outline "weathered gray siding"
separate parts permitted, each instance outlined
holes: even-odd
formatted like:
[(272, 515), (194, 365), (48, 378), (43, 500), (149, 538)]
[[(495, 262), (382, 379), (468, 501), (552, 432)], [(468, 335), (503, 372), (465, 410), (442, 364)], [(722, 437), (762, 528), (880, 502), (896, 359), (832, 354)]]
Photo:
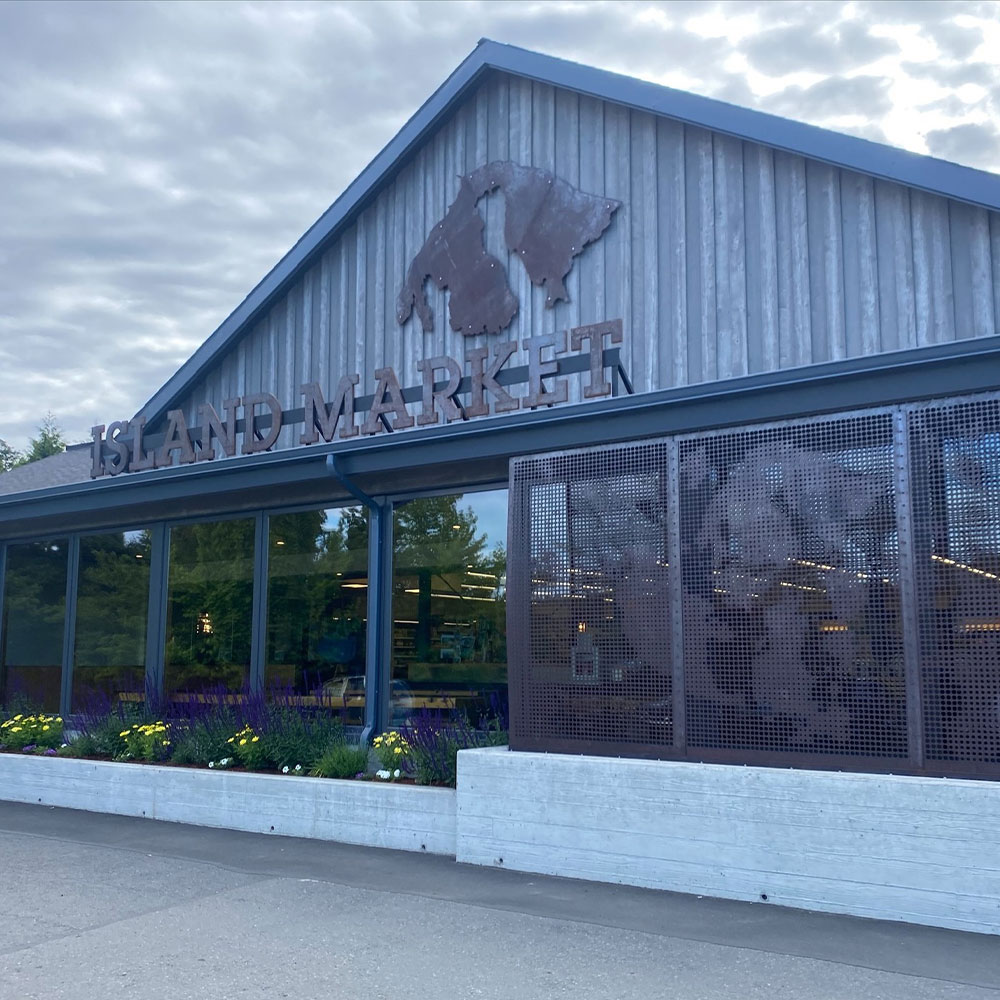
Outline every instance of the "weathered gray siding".
[[(522, 303), (510, 339), (618, 317), (625, 322), (624, 360), (637, 392), (992, 334), (1000, 328), (1000, 216), (988, 211), (520, 78), (494, 77), (460, 108), (349, 228), (187, 396), (184, 406), (193, 421), (197, 404), (254, 391), (272, 391), (288, 405), (297, 405), (300, 382), (315, 380), (331, 392), (342, 373), (361, 373), (360, 392), (370, 392), (374, 368), (392, 364), (404, 385), (418, 384), (417, 359), (443, 353), (458, 357), (474, 342), (448, 329), (446, 294), (427, 286), (435, 317), (435, 332), (424, 334), (415, 315), (401, 329), (395, 321), (395, 300), (410, 261), (457, 194), (457, 177), (490, 160), (508, 159), (549, 169), (575, 185), (625, 202), (602, 239), (577, 258), (567, 286), (572, 300), (551, 309), (503, 244), (503, 197), (497, 193), (482, 201), (488, 250), (508, 263), (509, 282)], [(285, 430), (279, 445), (294, 443), (298, 430)], [(571, 382), (571, 399), (579, 399), (579, 386)]]

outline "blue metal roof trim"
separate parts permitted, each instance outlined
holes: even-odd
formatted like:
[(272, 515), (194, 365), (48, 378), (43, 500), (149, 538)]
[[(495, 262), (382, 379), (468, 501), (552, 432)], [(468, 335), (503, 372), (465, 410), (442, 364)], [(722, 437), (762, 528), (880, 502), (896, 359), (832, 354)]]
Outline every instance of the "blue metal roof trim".
[(379, 187), (399, 169), (418, 144), (488, 70), (498, 70), (613, 102), (950, 198), (1000, 211), (1000, 176), (866, 140), (528, 50), (484, 38), (383, 149), (218, 328), (140, 410), (153, 424), (230, 345), (248, 324), (269, 304), (324, 245), (364, 207)]

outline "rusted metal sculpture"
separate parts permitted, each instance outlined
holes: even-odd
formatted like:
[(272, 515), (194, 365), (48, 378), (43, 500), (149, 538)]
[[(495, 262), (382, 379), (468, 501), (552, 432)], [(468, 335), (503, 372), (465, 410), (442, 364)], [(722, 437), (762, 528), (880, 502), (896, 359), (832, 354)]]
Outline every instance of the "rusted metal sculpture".
[(423, 285), (430, 278), (440, 290), (450, 290), (449, 321), (452, 329), (469, 336), (481, 333), (499, 333), (509, 326), (520, 305), (509, 285), (502, 262), (486, 251), (483, 242), (484, 222), (476, 206), (485, 195), (498, 190), (504, 194), (506, 211), (504, 232), (507, 248), (522, 261), (532, 283), (545, 287), (547, 307), (569, 297), (564, 284), (575, 257), (605, 232), (621, 202), (581, 191), (544, 170), (498, 161), (486, 165), (461, 178), (458, 196), (413, 259), (397, 303), (397, 320), (405, 324), (415, 307), (425, 332), (433, 329), (433, 316)]

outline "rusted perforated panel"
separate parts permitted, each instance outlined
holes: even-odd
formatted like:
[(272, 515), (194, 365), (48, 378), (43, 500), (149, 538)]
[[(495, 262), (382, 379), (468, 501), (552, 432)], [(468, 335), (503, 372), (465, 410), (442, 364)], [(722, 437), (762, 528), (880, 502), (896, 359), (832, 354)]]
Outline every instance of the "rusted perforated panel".
[(914, 504), (914, 538), (924, 727), (927, 763), (955, 770), (1000, 772), (1000, 400), (992, 397), (945, 406), (916, 408), (908, 413)]
[(879, 414), (697, 436), (680, 442), (680, 499), (682, 547), (684, 660), (688, 746), (769, 753), (901, 758), (907, 757), (906, 714), (891, 414)]
[(523, 749), (1000, 777), (1000, 400), (995, 394), (966, 401), (944, 401), (703, 433), (517, 460), (511, 465), (509, 608), (512, 746)]

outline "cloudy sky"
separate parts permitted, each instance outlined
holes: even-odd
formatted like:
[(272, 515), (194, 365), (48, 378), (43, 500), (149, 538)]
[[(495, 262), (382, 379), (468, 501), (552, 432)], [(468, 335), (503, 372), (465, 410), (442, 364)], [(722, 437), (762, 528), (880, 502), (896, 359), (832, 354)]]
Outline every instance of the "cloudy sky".
[(0, 1), (0, 437), (21, 448), (49, 409), (72, 441), (85, 439), (91, 424), (131, 415), (218, 325), (477, 43), (486, 36), (1000, 173), (1000, 2), (697, 2), (295, 3), (53, 3)]

